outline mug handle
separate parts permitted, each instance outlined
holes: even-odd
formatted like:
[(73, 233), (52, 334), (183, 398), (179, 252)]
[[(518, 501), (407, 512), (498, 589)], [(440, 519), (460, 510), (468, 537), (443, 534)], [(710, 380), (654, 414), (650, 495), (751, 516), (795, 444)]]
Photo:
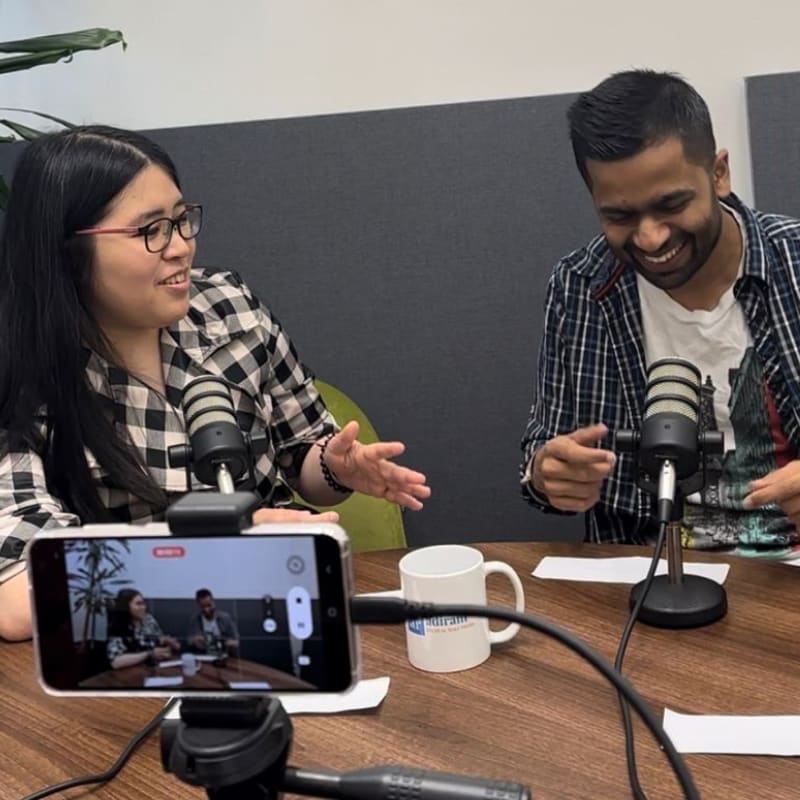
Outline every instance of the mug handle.
[[(510, 565), (500, 561), (490, 561), (484, 563), (484, 575), (487, 576), (492, 573), (501, 573), (509, 579), (515, 592), (515, 609), (519, 612), (525, 612), (524, 590), (520, 579), (516, 572)], [(511, 623), (499, 631), (489, 631), (489, 644), (496, 644), (506, 642), (513, 638), (519, 631), (520, 625), (516, 623)]]

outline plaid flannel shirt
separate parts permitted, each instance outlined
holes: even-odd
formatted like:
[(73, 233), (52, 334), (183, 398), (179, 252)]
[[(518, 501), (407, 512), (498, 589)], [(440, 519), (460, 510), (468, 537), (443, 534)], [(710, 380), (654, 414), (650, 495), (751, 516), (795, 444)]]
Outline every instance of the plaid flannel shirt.
[(159, 624), (151, 614), (147, 613), (139, 626), (134, 627), (132, 623), (128, 624), (127, 636), (114, 635), (109, 637), (106, 648), (108, 661), (111, 662), (119, 656), (128, 653), (135, 653), (150, 650), (161, 644), (164, 634)]
[[(186, 470), (168, 466), (167, 447), (188, 442), (181, 405), (182, 389), (189, 379), (206, 373), (224, 378), (229, 385), (241, 430), (269, 434), (268, 450), (254, 463), (255, 490), (268, 505), (287, 503), (309, 446), (336, 427), (313, 383), (313, 376), (300, 362), (293, 345), (275, 317), (256, 299), (237, 274), (229, 271), (193, 269), (190, 309), (185, 318), (161, 332), (161, 352), (166, 385), (165, 397), (91, 351), (88, 355), (87, 374), (92, 388), (110, 403), (116, 426), (139, 451), (154, 481), (165, 490), (170, 502), (186, 492)], [(26, 544), (38, 530), (80, 524), (80, 519), (48, 492), (41, 454), (33, 451), (9, 451), (8, 437), (0, 430), (0, 578), (17, 568)], [(164, 509), (151, 507), (129, 492), (125, 486), (114, 485), (88, 448), (85, 454), (101, 500), (114, 522), (145, 522), (163, 519)], [(193, 481), (191, 489), (209, 489)]]
[[(640, 308), (635, 272), (617, 260), (602, 234), (558, 263), (549, 282), (534, 401), (522, 441), (523, 457), (521, 469), (522, 494), (528, 502), (546, 511), (557, 511), (533, 491), (526, 472), (533, 454), (553, 437), (602, 421), (611, 430), (640, 428), (646, 391), (646, 369)], [(764, 378), (773, 396), (783, 430), (795, 455), (800, 452), (800, 220), (758, 212), (747, 207), (733, 194), (723, 201), (740, 215), (747, 233), (743, 275), (734, 286), (734, 293), (742, 308), (764, 370)], [(656, 535), (653, 497), (638, 487), (634, 455), (618, 454), (616, 466), (602, 487), (600, 501), (586, 515), (586, 541), (642, 543)]]

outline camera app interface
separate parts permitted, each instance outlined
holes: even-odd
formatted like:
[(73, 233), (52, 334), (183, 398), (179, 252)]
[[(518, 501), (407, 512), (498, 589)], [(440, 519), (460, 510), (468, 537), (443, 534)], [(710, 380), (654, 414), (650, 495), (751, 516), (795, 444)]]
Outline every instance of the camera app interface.
[(318, 580), (313, 536), (170, 538), (84, 539), (64, 543), (74, 651), (72, 685), (85, 689), (144, 690), (151, 689), (217, 691), (313, 690), (325, 677), (320, 619)]

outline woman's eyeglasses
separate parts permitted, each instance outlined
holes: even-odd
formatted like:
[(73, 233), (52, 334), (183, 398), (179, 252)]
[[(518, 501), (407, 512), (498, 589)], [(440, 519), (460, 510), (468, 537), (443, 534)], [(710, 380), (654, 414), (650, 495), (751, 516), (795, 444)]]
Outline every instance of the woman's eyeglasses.
[(116, 233), (125, 233), (143, 237), (146, 249), (153, 254), (163, 251), (169, 246), (174, 229), (185, 240), (191, 240), (199, 234), (202, 226), (202, 204), (186, 204), (184, 211), (176, 218), (159, 218), (145, 225), (115, 228), (89, 228), (76, 231), (74, 235), (86, 235)]

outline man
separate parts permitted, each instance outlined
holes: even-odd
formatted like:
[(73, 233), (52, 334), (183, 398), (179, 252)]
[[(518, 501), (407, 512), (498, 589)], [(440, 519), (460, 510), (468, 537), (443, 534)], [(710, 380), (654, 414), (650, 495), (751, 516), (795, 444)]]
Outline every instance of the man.
[(196, 650), (205, 652), (221, 650), (227, 654), (234, 655), (238, 652), (239, 644), (239, 634), (235, 623), (230, 615), (223, 611), (216, 610), (214, 599), (210, 590), (203, 588), (196, 591), (196, 601), (200, 612), (191, 618), (187, 639), (190, 647)]
[(603, 234), (558, 262), (549, 283), (535, 400), (523, 439), (522, 483), (524, 496), (537, 507), (556, 512), (587, 512), (587, 541), (640, 543), (652, 541), (656, 533), (654, 497), (638, 487), (635, 456), (609, 450), (613, 430), (641, 428), (647, 365), (660, 358), (681, 357), (697, 365), (703, 377), (701, 425), (725, 433), (725, 455), (710, 458), (707, 489), (685, 499), (682, 542), (688, 547), (733, 549), (750, 555), (799, 556), (797, 525), (800, 516), (800, 358), (800, 221), (753, 211), (732, 194), (727, 151), (717, 151), (707, 105), (690, 85), (673, 75), (639, 70), (616, 73), (577, 99), (568, 112), (574, 157), (595, 204)]

